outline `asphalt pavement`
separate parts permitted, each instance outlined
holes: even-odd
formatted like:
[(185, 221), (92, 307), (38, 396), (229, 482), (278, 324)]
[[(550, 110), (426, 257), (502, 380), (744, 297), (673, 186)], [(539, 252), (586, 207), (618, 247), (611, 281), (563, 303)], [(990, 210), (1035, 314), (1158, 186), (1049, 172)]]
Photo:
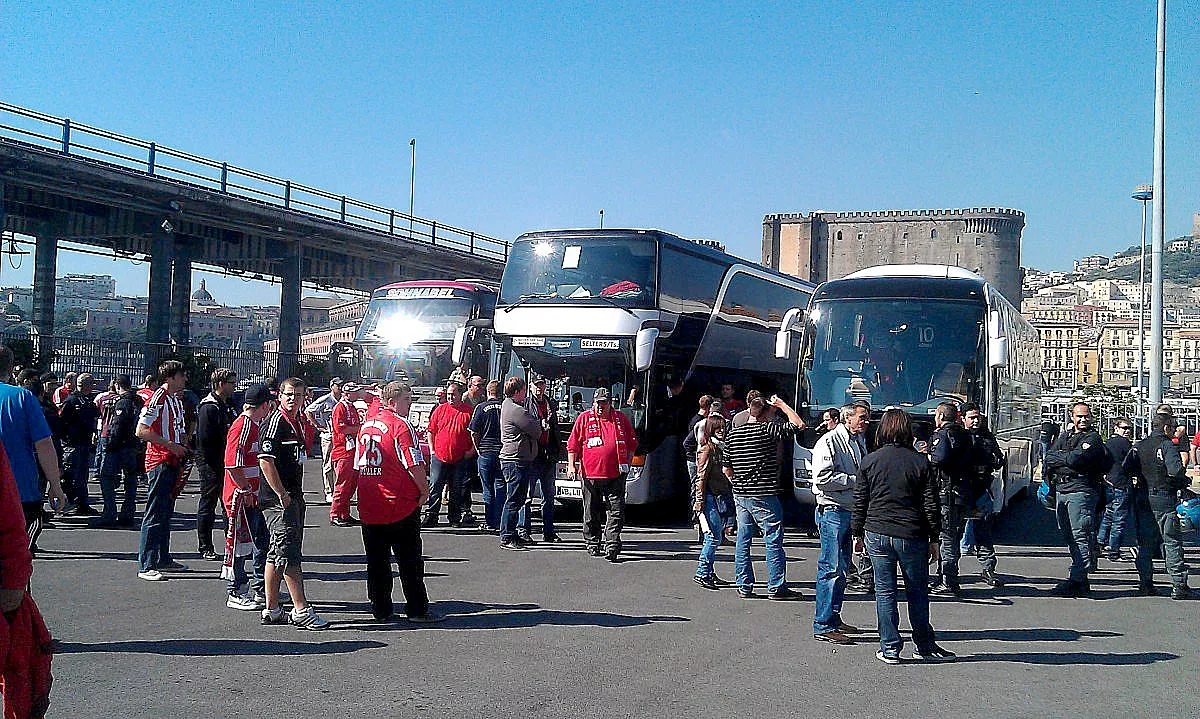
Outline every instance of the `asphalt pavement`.
[[(426, 580), (434, 608), (449, 618), (437, 625), (376, 624), (368, 612), (360, 530), (329, 527), (326, 506), (310, 505), (305, 538), (307, 593), (319, 612), (335, 624), (323, 633), (259, 624), (257, 613), (227, 609), (218, 563), (197, 559), (193, 519), (196, 495), (181, 497), (172, 543), (176, 557), (193, 570), (157, 584), (136, 579), (137, 531), (88, 529), (82, 520), (62, 519), (43, 534), (33, 582), (34, 594), (62, 651), (55, 658), (51, 716), (66, 717), (606, 717), (672, 717), (793, 716), (846, 717), (995, 716), (1020, 717), (1197, 716), (1200, 712), (1196, 642), (1200, 603), (1133, 597), (1137, 577), (1131, 564), (1102, 563), (1092, 579), (1094, 599), (1049, 598), (1048, 589), (1067, 572), (1068, 559), (1054, 532), (1052, 515), (1028, 500), (1003, 515), (998, 535), (999, 572), (1008, 583), (995, 591), (978, 582), (978, 561), (963, 558), (964, 597), (934, 601), (931, 613), (940, 644), (960, 655), (956, 664), (885, 666), (876, 660), (875, 605), (865, 594), (848, 596), (842, 619), (863, 629), (857, 646), (837, 647), (811, 639), (817, 541), (788, 531), (788, 582), (806, 595), (801, 603), (740, 599), (733, 588), (708, 592), (692, 582), (697, 549), (692, 529), (646, 525), (627, 527), (623, 559), (616, 565), (583, 552), (577, 510), (559, 525), (565, 542), (524, 552), (501, 551), (494, 536), (449, 527), (424, 531)], [(306, 477), (310, 502), (319, 498), (319, 466), (310, 461)], [(717, 572), (732, 580), (732, 546), (718, 553)], [(760, 544), (754, 548), (760, 580), (766, 576)], [(1197, 549), (1189, 545), (1189, 562), (1200, 570)]]

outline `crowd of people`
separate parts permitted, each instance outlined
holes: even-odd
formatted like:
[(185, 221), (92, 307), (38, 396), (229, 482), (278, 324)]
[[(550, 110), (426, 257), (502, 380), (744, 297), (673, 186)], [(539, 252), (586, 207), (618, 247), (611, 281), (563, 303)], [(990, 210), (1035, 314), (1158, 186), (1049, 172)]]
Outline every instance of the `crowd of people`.
[[(560, 435), (559, 409), (545, 378), (492, 380), (456, 372), (422, 434), (409, 417), (413, 389), (400, 381), (366, 388), (332, 378), (329, 392), (316, 400), (300, 378), (247, 386), (234, 405), (238, 377), (227, 368), (211, 372), (208, 395), (190, 398), (183, 364), (167, 360), (135, 390), (130, 377), (119, 375), (99, 394), (91, 374), (68, 374), (62, 382), (27, 371), (12, 377), (12, 354), (0, 347), (0, 427), (32, 552), (46, 520), (45, 501), (60, 515), (90, 516), (94, 528), (134, 527), (138, 485), (147, 488), (139, 541), (137, 577), (155, 583), (187, 569), (171, 552), (171, 525), (177, 499), (195, 468), (197, 553), (202, 561), (220, 562), (229, 609), (259, 612), (262, 622), (315, 630), (329, 626), (307, 599), (304, 582), (305, 460), (321, 452), (323, 495), (332, 527), (360, 527), (371, 614), (379, 621), (437, 622), (423, 579), (421, 532), (445, 521), (495, 536), (504, 550), (526, 551), (534, 544), (534, 504), (540, 500), (540, 542), (562, 542), (553, 513), (558, 462), (565, 457), (567, 477), (580, 480), (583, 546), (590, 555), (617, 562), (621, 553), (626, 480), (638, 456), (639, 435), (604, 386), (593, 391), (592, 401)], [(939, 646), (929, 618), (929, 596), (959, 597), (961, 555), (976, 555), (981, 583), (1001, 587), (993, 541), (993, 476), (1006, 460), (978, 405), (944, 402), (935, 409), (931, 432), (917, 432), (908, 412), (887, 408), (871, 432), (872, 408), (861, 402), (826, 410), (813, 428), (781, 398), (751, 390), (742, 401), (728, 384), (715, 396), (704, 395), (680, 435), (701, 542), (693, 580), (707, 591), (733, 586), (741, 597), (794, 602), (803, 595), (788, 583), (780, 482), (786, 450), (797, 437), (810, 446), (815, 535), (819, 542), (812, 627), (814, 640), (851, 645), (858, 630), (841, 619), (846, 592), (874, 593), (880, 637), (879, 660), (901, 662), (897, 588), (903, 577), (916, 660), (953, 662), (955, 655)], [(1176, 504), (1187, 492), (1187, 448), (1166, 405), (1156, 414), (1148, 436), (1133, 444), (1133, 423), (1120, 418), (1107, 442), (1093, 428), (1090, 407), (1082, 401), (1072, 408), (1072, 425), (1041, 446), (1042, 502), (1053, 511), (1072, 559), (1068, 577), (1053, 590), (1064, 597), (1086, 596), (1099, 557), (1127, 562), (1121, 546), (1135, 543), (1140, 595), (1156, 595), (1152, 559), (1161, 547), (1175, 600), (1189, 597)], [(717, 576), (717, 549), (729, 539), (734, 542), (732, 583)], [(759, 537), (765, 546), (766, 582), (757, 582), (750, 546)], [(398, 613), (392, 598), (392, 561), (398, 566), (405, 604)], [(94, 509), (88, 486), (94, 470), (100, 488), (101, 510)], [(476, 516), (472, 488), (478, 481), (483, 505)], [(220, 516), (225, 517), (223, 544), (213, 544)]]

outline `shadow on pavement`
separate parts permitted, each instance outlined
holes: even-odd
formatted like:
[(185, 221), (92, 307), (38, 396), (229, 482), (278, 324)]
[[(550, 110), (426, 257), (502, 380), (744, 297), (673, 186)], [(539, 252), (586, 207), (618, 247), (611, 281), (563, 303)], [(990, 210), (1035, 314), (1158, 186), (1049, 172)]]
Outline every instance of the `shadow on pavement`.
[(1108, 631), (1081, 631), (1069, 629), (1039, 628), (1010, 628), (1006, 629), (956, 630), (937, 630), (938, 640), (953, 641), (1075, 641), (1087, 638), (1108, 638), (1124, 636), (1120, 633)]
[(957, 662), (1011, 662), (1044, 665), (1107, 665), (1111, 666), (1144, 665), (1179, 659), (1179, 655), (1163, 652), (1145, 652), (1121, 654), (1113, 653), (1069, 652), (1060, 653), (1040, 652), (1019, 652), (1015, 653), (983, 653), (960, 656)]
[(179, 656), (231, 656), (340, 654), (385, 647), (384, 642), (361, 640), (342, 640), (318, 642), (226, 639), (166, 639), (162, 640), (142, 640), (101, 643), (82, 643), (62, 642), (59, 646), (59, 653), (131, 653)]
[[(439, 624), (418, 626), (408, 624), (402, 621), (395, 624), (381, 624), (368, 619), (334, 622), (334, 629), (351, 629), (369, 631), (390, 631), (418, 629), (455, 629), (484, 630), (526, 628), (544, 625), (561, 626), (581, 626), (615, 628), (626, 628), (664, 622), (690, 622), (688, 617), (651, 615), (639, 616), (600, 612), (545, 610), (535, 604), (499, 605), (458, 601), (441, 601), (432, 604), (430, 608), (445, 615), (445, 621)], [(511, 610), (497, 612), (493, 610)]]

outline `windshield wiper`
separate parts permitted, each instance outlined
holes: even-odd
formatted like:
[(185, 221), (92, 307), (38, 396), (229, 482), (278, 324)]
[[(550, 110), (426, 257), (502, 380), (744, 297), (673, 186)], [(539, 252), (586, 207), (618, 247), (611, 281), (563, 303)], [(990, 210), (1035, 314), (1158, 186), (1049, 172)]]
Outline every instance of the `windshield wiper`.
[(626, 312), (631, 315), (637, 317), (636, 313), (612, 299), (601, 295), (598, 295), (588, 299), (598, 299)]
[(534, 299), (549, 299), (555, 297), (555, 295), (550, 293), (528, 293), (520, 296), (517, 301), (501, 309), (506, 313), (512, 309)]

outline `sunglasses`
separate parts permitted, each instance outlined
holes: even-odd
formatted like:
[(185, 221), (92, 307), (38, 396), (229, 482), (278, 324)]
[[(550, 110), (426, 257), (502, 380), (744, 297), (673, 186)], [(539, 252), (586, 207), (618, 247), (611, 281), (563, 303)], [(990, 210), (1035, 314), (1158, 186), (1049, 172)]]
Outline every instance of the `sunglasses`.
[(1117, 430), (1122, 431), (1130, 431), (1134, 428), (1131, 426), (1119, 426), (1118, 425)]

